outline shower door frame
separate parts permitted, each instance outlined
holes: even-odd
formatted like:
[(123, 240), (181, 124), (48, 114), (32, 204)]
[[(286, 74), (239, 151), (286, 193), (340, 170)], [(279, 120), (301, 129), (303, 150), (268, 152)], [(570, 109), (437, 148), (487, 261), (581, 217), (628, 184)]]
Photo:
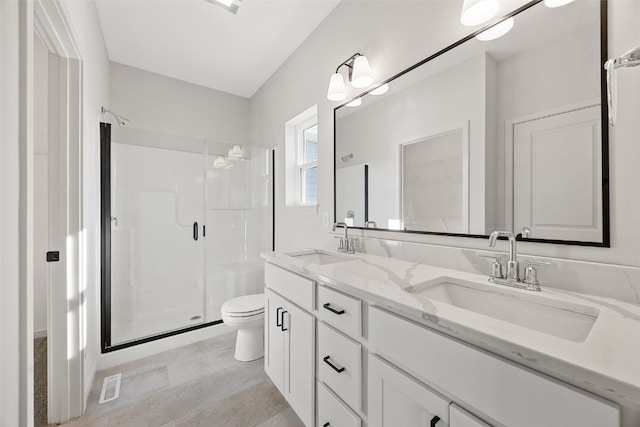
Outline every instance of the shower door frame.
[[(101, 353), (107, 353), (158, 340), (223, 323), (222, 319), (177, 329), (112, 345), (111, 340), (111, 124), (100, 122), (100, 195), (101, 205), (100, 210), (101, 232), (101, 293), (101, 302), (100, 306), (101, 312)], [(271, 177), (272, 181), (271, 190), (272, 238), (271, 249), (275, 251), (275, 174), (273, 168), (275, 164), (275, 150), (271, 150)]]
[(111, 340), (111, 124), (100, 122), (100, 175), (101, 181), (100, 185), (101, 205), (101, 353), (107, 353), (192, 331), (223, 323), (223, 320), (216, 320), (152, 335), (112, 345)]

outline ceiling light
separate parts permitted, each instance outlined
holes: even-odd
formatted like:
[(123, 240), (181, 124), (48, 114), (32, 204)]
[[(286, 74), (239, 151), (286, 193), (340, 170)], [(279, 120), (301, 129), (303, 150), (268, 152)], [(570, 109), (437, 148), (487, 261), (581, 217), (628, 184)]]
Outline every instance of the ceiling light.
[(342, 74), (336, 72), (336, 73), (331, 76), (327, 97), (331, 101), (341, 101), (347, 98), (345, 83)]
[(389, 88), (389, 85), (385, 83), (385, 84), (382, 85), (375, 89), (370, 92), (371, 95), (381, 95), (387, 92)]
[(575, 0), (544, 0), (545, 7), (546, 6), (552, 8), (563, 6), (570, 3), (574, 1)]
[(347, 93), (344, 78), (340, 71), (341, 67), (346, 66), (348, 69), (349, 80), (353, 88), (364, 88), (370, 86), (374, 81), (368, 61), (366, 57), (359, 53), (355, 53), (337, 67), (335, 73), (331, 75), (327, 96), (330, 101), (341, 101), (347, 98)]
[(352, 101), (346, 104), (346, 106), (351, 107), (356, 107), (360, 106), (362, 102), (361, 99), (362, 98), (357, 98)]
[(243, 0), (204, 0), (210, 3), (220, 7), (226, 10), (235, 15), (238, 11), (240, 4)]
[(464, 0), (460, 20), (463, 25), (470, 26), (478, 25), (486, 22), (494, 16), (498, 11), (500, 7), (498, 0)]
[(475, 38), (481, 41), (487, 41), (496, 39), (506, 34), (513, 28), (514, 24), (514, 18), (509, 18), (501, 22), (500, 22), (479, 34)]
[(216, 157), (213, 162), (213, 164), (212, 166), (217, 169), (224, 168), (227, 166), (227, 162), (225, 158), (223, 157)]

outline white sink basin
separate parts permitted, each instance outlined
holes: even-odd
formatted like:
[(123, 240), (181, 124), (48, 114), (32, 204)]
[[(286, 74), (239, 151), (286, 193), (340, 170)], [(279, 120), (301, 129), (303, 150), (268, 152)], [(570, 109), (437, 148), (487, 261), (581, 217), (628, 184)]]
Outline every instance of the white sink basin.
[(288, 253), (286, 255), (314, 264), (323, 265), (343, 262), (352, 261), (354, 258), (349, 257), (336, 254), (319, 250), (311, 250), (311, 251)]
[(531, 291), (515, 291), (508, 288), (502, 289), (497, 289), (493, 286), (446, 277), (415, 286), (406, 290), (419, 298), (434, 300), (489, 317), (575, 342), (583, 342), (587, 337), (599, 315), (599, 311), (591, 307), (552, 299)]

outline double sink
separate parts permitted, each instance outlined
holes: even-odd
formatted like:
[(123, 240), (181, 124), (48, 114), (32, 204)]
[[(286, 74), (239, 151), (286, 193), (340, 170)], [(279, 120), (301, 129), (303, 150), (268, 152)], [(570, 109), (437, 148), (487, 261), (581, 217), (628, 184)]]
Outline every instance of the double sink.
[[(495, 284), (466, 280), (449, 276), (444, 276), (412, 285), (403, 290), (419, 301), (430, 303), (435, 301), (515, 325), (574, 342), (584, 342), (598, 318), (599, 311), (592, 307), (547, 297), (543, 293), (509, 288)], [(323, 265), (351, 262), (357, 258), (320, 250), (312, 250), (284, 254), (310, 264)]]

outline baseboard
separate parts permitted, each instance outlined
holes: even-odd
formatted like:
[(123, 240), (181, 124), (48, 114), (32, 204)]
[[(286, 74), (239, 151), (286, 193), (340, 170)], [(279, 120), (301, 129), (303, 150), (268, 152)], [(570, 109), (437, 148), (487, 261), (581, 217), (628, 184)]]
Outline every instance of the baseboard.
[(42, 338), (46, 338), (47, 336), (47, 331), (46, 329), (44, 330), (40, 330), (36, 331), (35, 330), (33, 335), (34, 339)]

